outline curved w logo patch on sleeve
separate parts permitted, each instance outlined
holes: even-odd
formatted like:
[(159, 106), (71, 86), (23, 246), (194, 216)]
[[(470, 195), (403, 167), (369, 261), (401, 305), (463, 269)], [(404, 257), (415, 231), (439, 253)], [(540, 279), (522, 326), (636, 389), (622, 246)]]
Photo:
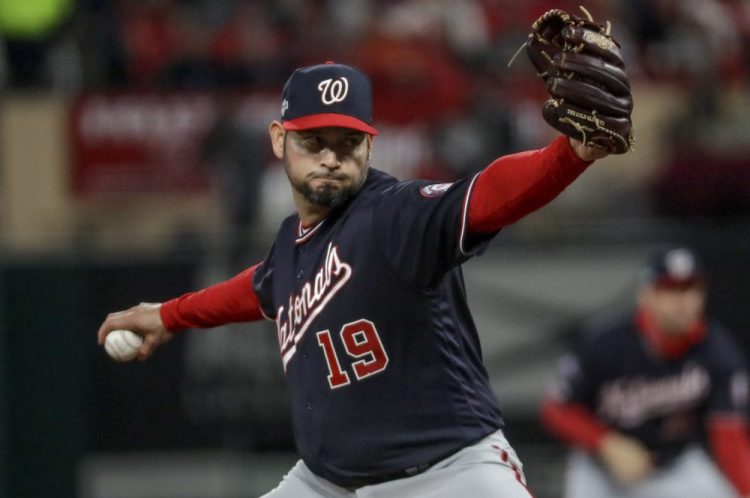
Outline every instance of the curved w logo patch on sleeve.
[(425, 197), (436, 197), (444, 194), (454, 183), (442, 183), (440, 184), (433, 184), (425, 186), (420, 189), (420, 193)]

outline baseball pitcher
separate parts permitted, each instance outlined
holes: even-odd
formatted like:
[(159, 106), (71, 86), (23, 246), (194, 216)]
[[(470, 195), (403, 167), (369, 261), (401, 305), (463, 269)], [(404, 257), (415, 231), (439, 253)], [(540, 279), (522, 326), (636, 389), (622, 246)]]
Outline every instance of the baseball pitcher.
[[(99, 343), (114, 329), (131, 329), (145, 338), (137, 356), (143, 360), (184, 329), (266, 319), (274, 322), (291, 403), (295, 441), (301, 459), (266, 498), (529, 497), (521, 463), (504, 435), (501, 411), (488, 380), (475, 326), (467, 305), (460, 264), (482, 252), (500, 229), (550, 202), (597, 159), (630, 149), (632, 100), (616, 47), (605, 27), (592, 24), (575, 26), (579, 52), (574, 61), (564, 58), (574, 45), (556, 34), (546, 47), (559, 47), (547, 63), (547, 82), (566, 80), (567, 96), (550, 98), (561, 114), (544, 113), (564, 134), (544, 148), (501, 157), (474, 176), (441, 185), (421, 180), (402, 181), (368, 166), (377, 133), (372, 121), (372, 93), (368, 77), (353, 66), (329, 63), (300, 68), (291, 75), (283, 89), (279, 118), (268, 126), (274, 154), (284, 162), (297, 212), (284, 220), (265, 258), (230, 280), (153, 306), (143, 305), (108, 315), (98, 332)], [(560, 30), (576, 19), (569, 15), (555, 26)], [(608, 41), (591, 54), (581, 49)], [(594, 90), (599, 99), (585, 96)]]

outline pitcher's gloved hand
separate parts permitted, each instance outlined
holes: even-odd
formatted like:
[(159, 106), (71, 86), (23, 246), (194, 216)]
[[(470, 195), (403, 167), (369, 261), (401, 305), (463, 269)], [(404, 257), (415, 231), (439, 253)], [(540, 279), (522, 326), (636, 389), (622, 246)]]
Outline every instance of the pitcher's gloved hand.
[(558, 9), (548, 11), (533, 23), (531, 32), (525, 44), (526, 52), (541, 78), (545, 81), (551, 97), (544, 103), (543, 116), (549, 124), (563, 133), (588, 145), (600, 148), (610, 153), (621, 154), (633, 149), (633, 130), (631, 116), (633, 101), (630, 86), (618, 43), (610, 34), (610, 22), (603, 26), (593, 21), (589, 13), (582, 8), (588, 19), (580, 18)]

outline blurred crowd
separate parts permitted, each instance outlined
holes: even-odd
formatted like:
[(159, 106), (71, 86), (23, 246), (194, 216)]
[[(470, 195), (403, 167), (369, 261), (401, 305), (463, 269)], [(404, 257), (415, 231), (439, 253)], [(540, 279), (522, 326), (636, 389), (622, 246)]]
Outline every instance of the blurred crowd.
[[(509, 70), (506, 65), (524, 40), (534, 19), (551, 7), (578, 13), (579, 1), (555, 0), (273, 0), (5, 0), (0, 3), (0, 37), (2, 44), (0, 71), (6, 90), (50, 89), (65, 92), (120, 89), (136, 90), (241, 91), (265, 90), (277, 93), (292, 68), (331, 59), (361, 66), (374, 80), (377, 122), (408, 123), (416, 120), (432, 124), (443, 176), (458, 176), (500, 154), (530, 146), (518, 108), (519, 102), (544, 96), (543, 85), (529, 85), (529, 66), (517, 63)], [(731, 90), (747, 94), (750, 71), (750, 3), (746, 0), (589, 0), (585, 5), (598, 21), (611, 20), (614, 34), (621, 43), (633, 80), (671, 82), (689, 95), (690, 109), (677, 109), (675, 122), (690, 124), (670, 130), (677, 163), (684, 143), (707, 149), (715, 148), (712, 134), (705, 132), (722, 112), (720, 98)], [(671, 199), (661, 207), (666, 211), (680, 209), (681, 199)], [(732, 143), (745, 143), (745, 133)], [(711, 159), (715, 151), (704, 152)]]
[[(332, 57), (365, 67), (394, 91), (413, 90), (421, 85), (441, 98), (442, 106), (452, 109), (466, 105), (467, 93), (488, 84), (494, 87), (505, 85), (507, 56), (515, 51), (534, 19), (551, 7), (578, 13), (578, 2), (567, 0), (538, 0), (522, 2), (507, 0), (40, 0), (3, 0), (0, 4), (0, 35), (3, 39), (6, 87), (17, 88), (66, 86), (76, 88), (149, 87), (191, 89), (275, 87), (287, 76), (291, 68)], [(612, 20), (615, 34), (627, 53), (631, 72), (635, 77), (682, 79), (690, 75), (702, 80), (714, 78), (729, 84), (746, 84), (750, 59), (750, 4), (745, 0), (590, 0), (586, 6), (598, 21)], [(398, 116), (397, 108), (387, 111)]]

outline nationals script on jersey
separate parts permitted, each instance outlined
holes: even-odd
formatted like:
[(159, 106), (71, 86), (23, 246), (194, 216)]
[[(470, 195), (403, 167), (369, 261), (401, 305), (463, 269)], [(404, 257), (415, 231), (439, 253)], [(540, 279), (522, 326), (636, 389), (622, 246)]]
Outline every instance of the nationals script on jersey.
[(299, 295), (292, 294), (289, 298), (287, 307), (281, 306), (276, 311), (276, 323), (284, 370), (296, 351), (296, 343), (301, 341), (310, 324), (334, 296), (349, 280), (352, 274), (351, 266), (341, 261), (338, 254), (338, 249), (329, 243), (323, 265), (319, 269), (311, 280), (304, 283)]
[(465, 232), (467, 208), (476, 176), (449, 184), (432, 185), (424, 181), (401, 182), (382, 172), (371, 169), (361, 190), (347, 205), (335, 210), (319, 224), (303, 231), (296, 214), (284, 220), (270, 251), (254, 274), (254, 288), (266, 316), (275, 322), (291, 401), (293, 426), (300, 455), (313, 472), (343, 486), (437, 460), (479, 440), (503, 426), (500, 410), (481, 361), (479, 339), (467, 306), (460, 264), (483, 250), (494, 234), (470, 236)]
[(731, 415), (744, 417), (748, 407), (747, 368), (737, 346), (728, 332), (715, 322), (708, 322), (706, 338), (679, 358), (667, 359), (653, 353), (638, 331), (635, 318), (630, 314), (611, 321), (596, 323), (584, 333), (574, 353), (562, 359), (559, 368), (559, 383), (551, 394), (565, 402), (582, 403), (607, 425), (642, 441), (654, 453), (656, 465), (667, 465), (691, 444), (703, 441), (705, 418), (714, 415)]

